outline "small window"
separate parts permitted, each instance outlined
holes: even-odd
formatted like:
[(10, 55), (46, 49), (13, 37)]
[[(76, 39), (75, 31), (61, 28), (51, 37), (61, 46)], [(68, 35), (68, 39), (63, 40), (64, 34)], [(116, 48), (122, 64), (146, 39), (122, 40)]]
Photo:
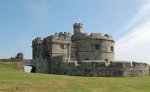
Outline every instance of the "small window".
[(114, 49), (113, 46), (111, 46), (111, 50), (113, 53)]
[(68, 59), (65, 60), (68, 61)]
[(89, 60), (89, 58), (85, 58), (85, 60)]
[(44, 61), (45, 60), (45, 56), (43, 56)]
[(109, 59), (105, 59), (105, 66), (109, 66), (110, 64), (111, 63), (107, 60)]
[(99, 44), (96, 44), (95, 46), (95, 50), (99, 50), (100, 49)]
[(61, 44), (60, 47), (61, 49), (65, 49), (65, 45), (63, 44)]
[(46, 54), (46, 58), (49, 59), (49, 54)]
[(108, 63), (108, 59), (105, 59), (105, 62)]

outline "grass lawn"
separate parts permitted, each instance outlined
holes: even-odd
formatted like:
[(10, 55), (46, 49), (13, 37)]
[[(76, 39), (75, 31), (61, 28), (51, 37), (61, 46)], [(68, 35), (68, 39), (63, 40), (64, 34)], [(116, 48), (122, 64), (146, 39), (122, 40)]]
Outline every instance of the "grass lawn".
[(115, 77), (82, 77), (72, 76), (58, 75), (42, 74), (34, 73), (36, 74), (30, 73), (26, 73), (18, 71), (8, 66), (2, 65), (0, 63), (0, 92), (150, 92), (150, 77), (121, 77), (123, 78)]

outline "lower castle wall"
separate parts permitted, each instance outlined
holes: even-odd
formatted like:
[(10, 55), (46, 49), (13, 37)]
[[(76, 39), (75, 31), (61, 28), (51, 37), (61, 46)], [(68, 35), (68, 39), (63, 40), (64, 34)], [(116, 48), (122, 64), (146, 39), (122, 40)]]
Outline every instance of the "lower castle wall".
[(140, 63), (132, 62), (132, 65), (131, 66), (127, 66), (127, 68), (125, 65), (124, 72), (124, 76), (149, 76), (149, 65), (145, 63)]
[[(149, 65), (144, 63), (140, 63), (132, 62), (134, 63), (126, 62), (110, 62), (110, 63), (107, 67), (105, 62), (98, 62), (93, 60), (93, 62), (91, 59), (91, 62), (82, 62), (80, 65), (76, 66), (75, 67), (75, 62), (59, 63), (59, 64), (57, 63), (55, 67), (54, 72), (56, 74), (63, 74), (67, 75), (82, 76), (105, 76), (103, 77), (109, 76), (120, 77), (137, 76), (149, 76)], [(56, 66), (59, 65), (58, 67)]]
[(36, 60), (36, 72), (39, 73), (49, 73), (50, 72), (49, 69), (49, 64), (47, 60), (43, 60), (39, 59), (40, 60)]

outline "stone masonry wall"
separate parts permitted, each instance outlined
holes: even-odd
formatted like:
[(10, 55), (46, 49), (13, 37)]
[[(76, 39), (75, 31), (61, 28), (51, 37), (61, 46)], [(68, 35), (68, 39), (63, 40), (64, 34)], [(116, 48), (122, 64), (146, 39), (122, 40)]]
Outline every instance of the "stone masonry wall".
[(59, 63), (59, 68), (55, 68), (60, 70), (55, 70), (55, 74), (63, 74), (67, 75), (82, 76), (101, 76), (105, 77), (108, 76), (121, 77), (138, 76), (149, 76), (149, 71), (148, 64), (142, 63), (138, 63), (134, 62), (132, 66), (132, 63), (130, 62), (111, 62), (109, 66), (107, 66), (105, 62), (101, 61), (102, 62), (94, 60), (92, 61), (89, 60), (89, 62), (86, 61), (86, 62), (83, 61), (80, 65), (76, 66), (75, 67), (75, 62), (63, 63)]

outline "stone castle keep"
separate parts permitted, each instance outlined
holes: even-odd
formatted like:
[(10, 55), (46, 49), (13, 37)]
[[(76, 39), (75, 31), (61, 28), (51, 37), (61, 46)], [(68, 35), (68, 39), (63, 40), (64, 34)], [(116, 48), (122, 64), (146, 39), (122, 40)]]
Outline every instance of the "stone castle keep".
[(52, 35), (42, 39), (39, 37), (35, 38), (32, 42), (33, 54), (33, 60), (35, 61), (36, 65), (36, 72), (40, 73), (61, 74), (69, 75), (86, 76), (116, 76), (120, 77), (127, 76), (149, 76), (149, 65), (145, 63), (141, 63), (125, 61), (115, 61), (114, 58), (114, 48), (115, 42), (112, 37), (112, 36), (107, 34), (103, 35), (100, 33), (91, 33), (89, 36), (88, 34), (83, 32), (83, 27), (82, 23), (76, 23), (74, 24), (73, 25), (74, 33), (72, 36), (70, 33), (66, 32), (55, 33), (55, 35)]

